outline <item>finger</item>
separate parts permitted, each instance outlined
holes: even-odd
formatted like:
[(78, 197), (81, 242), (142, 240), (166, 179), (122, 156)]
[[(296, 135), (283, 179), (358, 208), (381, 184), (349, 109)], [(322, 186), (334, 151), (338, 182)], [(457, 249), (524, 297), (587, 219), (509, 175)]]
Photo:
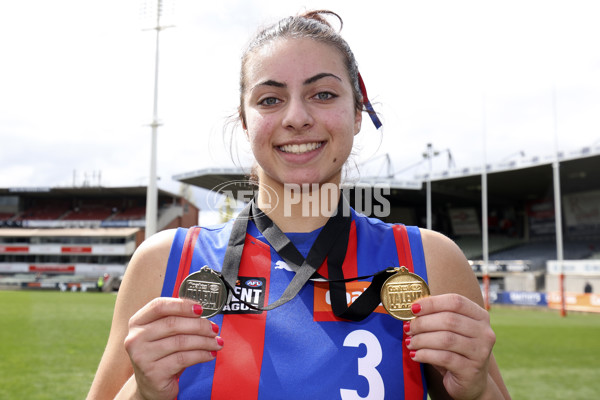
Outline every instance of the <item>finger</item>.
[(178, 377), (187, 368), (193, 365), (214, 360), (216, 356), (216, 352), (212, 352), (199, 350), (192, 350), (183, 352), (173, 353), (161, 359), (147, 363), (143, 363), (133, 364), (136, 372), (136, 380), (139, 375), (149, 386), (160, 387), (164, 387), (166, 382), (171, 382), (173, 377)]
[(206, 353), (215, 352), (223, 348), (224, 340), (219, 337), (211, 338), (194, 335), (176, 335), (149, 343), (145, 342), (136, 347), (131, 347), (130, 351), (130, 356), (133, 362), (138, 365), (149, 365), (171, 357), (173, 355), (178, 353), (193, 352), (198, 351)]
[[(488, 345), (484, 347), (477, 341), (461, 335), (446, 331), (438, 331), (434, 332), (421, 334), (411, 337), (406, 340), (408, 349), (414, 351), (422, 349), (443, 350), (453, 352), (461, 355), (469, 359), (474, 360), (480, 358), (482, 354), (488, 355)], [(491, 353), (491, 348), (489, 350)]]
[(432, 314), (447, 311), (449, 311), (465, 315), (478, 320), (489, 320), (489, 315), (486, 310), (482, 308), (477, 304), (463, 296), (451, 293), (452, 294), (446, 294), (426, 297), (422, 298), (415, 302), (411, 308), (414, 314), (418, 316)]
[(488, 326), (484, 321), (479, 321), (467, 316), (453, 312), (441, 312), (439, 313), (419, 316), (405, 325), (405, 329), (406, 333), (413, 336), (424, 332), (447, 331), (468, 337), (477, 337), (481, 334), (481, 330)]
[[(164, 364), (164, 359), (173, 359), (173, 355), (180, 353), (195, 352), (200, 352), (205, 354), (208, 353), (214, 358), (217, 351), (223, 348), (224, 342), (221, 337), (210, 338), (205, 336), (191, 335), (180, 335), (172, 336), (152, 342), (143, 341), (138, 336), (132, 335), (125, 338), (125, 347), (134, 365), (143, 366), (148, 366), (152, 369), (158, 361)], [(173, 369), (169, 369), (170, 372), (176, 373), (178, 367), (184, 362), (176, 359), (178, 365)], [(207, 359), (202, 360), (207, 361)]]
[(472, 373), (474, 374), (479, 372), (476, 367), (476, 363), (457, 353), (445, 350), (429, 349), (420, 349), (418, 350), (413, 350), (410, 354), (412, 359), (417, 362), (432, 365), (438, 369), (442, 368), (448, 371), (456, 371), (467, 375)]
[[(142, 326), (144, 339), (148, 341), (156, 341), (170, 336), (179, 335), (195, 335), (213, 338), (218, 334), (219, 326), (206, 319), (201, 318), (174, 316), (167, 316)], [(131, 330), (135, 329), (138, 326), (132, 325)]]
[(154, 343), (156, 355), (161, 355), (155, 359), (159, 359), (170, 356), (172, 354), (182, 352), (197, 351), (214, 352), (222, 349), (224, 345), (224, 340), (220, 337), (211, 338), (194, 335), (178, 335), (163, 339)]
[(155, 365), (160, 365), (163, 369), (163, 371), (171, 376), (175, 376), (181, 373), (182, 370), (196, 364), (208, 362), (214, 360), (217, 355), (216, 351), (193, 350), (189, 351), (174, 353), (169, 355), (160, 360), (160, 362)]
[(152, 322), (167, 316), (179, 316), (193, 318), (199, 318), (199, 314), (194, 313), (194, 305), (198, 306), (198, 303), (185, 299), (159, 297), (161, 298), (155, 298), (133, 315), (130, 321), (137, 325), (144, 325)]

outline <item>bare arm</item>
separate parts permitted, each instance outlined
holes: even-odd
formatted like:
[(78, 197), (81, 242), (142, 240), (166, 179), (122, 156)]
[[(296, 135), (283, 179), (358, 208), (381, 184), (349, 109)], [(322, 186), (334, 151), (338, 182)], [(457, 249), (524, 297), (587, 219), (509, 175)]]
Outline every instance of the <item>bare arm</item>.
[(153, 236), (143, 243), (135, 252), (129, 264), (117, 297), (109, 338), (103, 355), (87, 398), (92, 399), (113, 399), (133, 373), (133, 369), (128, 355), (123, 344), (128, 332), (129, 319), (146, 304), (160, 295), (174, 231), (165, 231)]
[(464, 255), (455, 243), (441, 234), (426, 230), (422, 230), (423, 243), (427, 265), (428, 277), (432, 296), (418, 301), (421, 310), (410, 324), (411, 343), (408, 348), (415, 351), (414, 356), (415, 361), (426, 363), (426, 374), (432, 399), (511, 399), (492, 353), (492, 348), (495, 342), (495, 335), (490, 326), (489, 315), (483, 307), (483, 300), (478, 283)]
[(119, 292), (108, 343), (87, 399), (143, 399), (172, 400), (179, 391), (178, 379), (185, 368), (195, 364), (214, 360), (218, 351), (223, 347), (223, 340), (217, 336), (219, 327), (206, 319), (200, 318), (202, 307), (193, 301), (175, 298), (160, 297), (174, 231), (158, 233), (143, 244), (134, 254)]

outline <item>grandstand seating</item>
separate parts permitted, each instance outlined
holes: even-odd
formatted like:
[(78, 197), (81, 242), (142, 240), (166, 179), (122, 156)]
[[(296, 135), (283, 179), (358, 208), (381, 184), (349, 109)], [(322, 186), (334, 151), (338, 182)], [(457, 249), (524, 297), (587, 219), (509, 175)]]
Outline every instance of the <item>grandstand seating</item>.
[[(532, 269), (544, 269), (547, 260), (556, 258), (556, 243), (554, 238), (531, 242), (524, 242), (523, 239), (505, 237), (498, 235), (490, 235), (489, 242), (489, 260), (494, 261), (517, 260), (530, 260)], [(564, 259), (585, 259), (600, 258), (600, 243), (592, 241), (582, 241), (566, 240), (563, 244), (563, 251)], [(464, 236), (454, 239), (468, 259), (482, 259), (482, 245), (481, 238), (476, 236)]]
[[(556, 258), (556, 243), (553, 239), (548, 241), (534, 242), (503, 250), (490, 255), (490, 260), (530, 260), (534, 269), (545, 269), (546, 262), (547, 260)], [(575, 260), (594, 258), (593, 246), (586, 242), (582, 241), (565, 241), (563, 244), (563, 253), (564, 259)]]
[(28, 220), (55, 220), (59, 219), (67, 212), (71, 209), (71, 203), (67, 200), (50, 199), (46, 201), (35, 201), (27, 203), (23, 211), (15, 220), (19, 221)]
[(72, 211), (65, 215), (62, 219), (65, 220), (104, 220), (111, 216), (113, 212), (111, 208), (101, 205), (86, 205), (78, 208)]
[(12, 218), (15, 214), (14, 213), (10, 213), (0, 212), (0, 221), (7, 221)]
[(124, 210), (118, 213), (111, 218), (113, 220), (136, 220), (145, 218), (146, 209), (142, 205), (137, 207), (132, 207)]
[(7, 221), (11, 219), (18, 221), (33, 220), (65, 220), (69, 221), (82, 220), (95, 220), (99, 221), (110, 220), (117, 220), (121, 221), (132, 220), (139, 220), (145, 218), (145, 206), (134, 206), (125, 208), (117, 207), (113, 201), (88, 203), (80, 202), (79, 206), (74, 207), (69, 203), (58, 203), (44, 204), (43, 206), (31, 205), (22, 212), (18, 214), (10, 213), (0, 213), (0, 221)]
[(64, 214), (69, 210), (65, 207), (53, 206), (49, 206), (42, 208), (32, 208), (28, 209), (19, 216), (16, 220), (56, 220), (60, 218)]

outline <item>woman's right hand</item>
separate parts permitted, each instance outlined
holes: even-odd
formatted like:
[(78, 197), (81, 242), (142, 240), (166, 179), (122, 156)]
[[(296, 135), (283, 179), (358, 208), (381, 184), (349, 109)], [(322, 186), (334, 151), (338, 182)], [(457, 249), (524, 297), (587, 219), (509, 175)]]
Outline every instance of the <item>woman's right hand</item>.
[(173, 298), (156, 298), (147, 304), (130, 318), (128, 334), (124, 343), (132, 363), (137, 384), (137, 392), (143, 399), (166, 399), (171, 400), (176, 397), (179, 390), (178, 379), (185, 368), (195, 364), (214, 360), (218, 352), (223, 346), (223, 339), (218, 336), (219, 327), (210, 321), (200, 317), (202, 310), (200, 305), (189, 300)]

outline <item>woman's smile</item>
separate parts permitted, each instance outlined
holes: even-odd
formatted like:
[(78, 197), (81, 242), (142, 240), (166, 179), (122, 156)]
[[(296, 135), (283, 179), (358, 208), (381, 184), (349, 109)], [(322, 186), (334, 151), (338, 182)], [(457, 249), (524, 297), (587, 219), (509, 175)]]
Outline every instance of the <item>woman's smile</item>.
[(281, 151), (287, 153), (298, 154), (302, 154), (313, 151), (321, 147), (325, 142), (310, 142), (312, 143), (292, 144), (288, 144), (276, 147)]

